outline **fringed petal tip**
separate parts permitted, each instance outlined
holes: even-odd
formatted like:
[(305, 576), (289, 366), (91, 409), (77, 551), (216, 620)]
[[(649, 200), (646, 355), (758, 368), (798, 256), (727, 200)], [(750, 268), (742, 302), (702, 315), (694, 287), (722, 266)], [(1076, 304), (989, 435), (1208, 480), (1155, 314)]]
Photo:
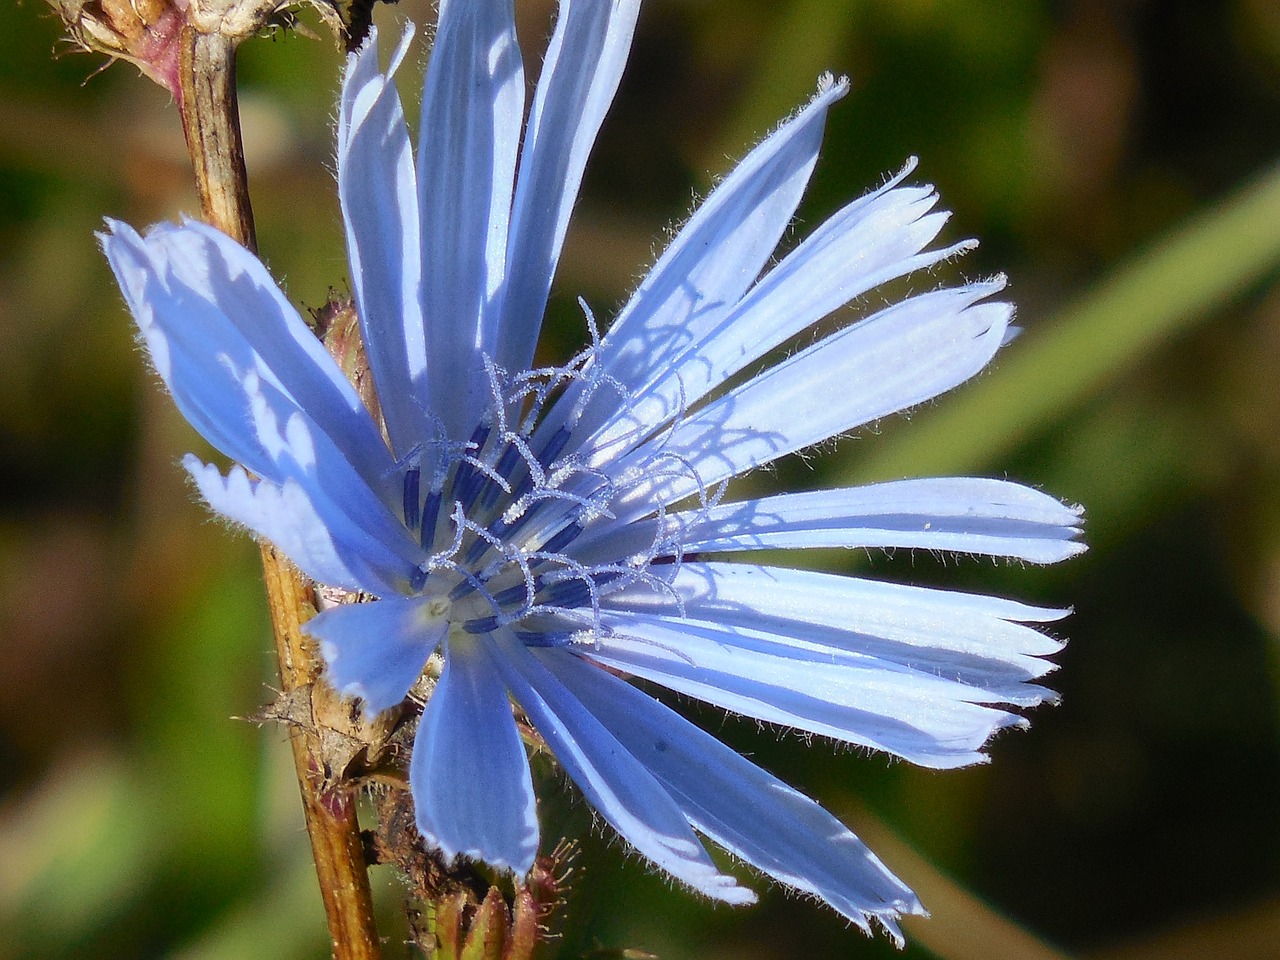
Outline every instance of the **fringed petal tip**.
[[(1020, 730), (1022, 731), (1029, 730), (1031, 725), (1029, 720), (1025, 717), (1019, 714), (1009, 713), (994, 725), (993, 731), (993, 735), (1007, 729)], [(989, 762), (989, 758), (984, 753), (984, 762)]]
[[(900, 907), (869, 915), (870, 919), (898, 950), (905, 949), (906, 940), (898, 922), (903, 916), (918, 916), (927, 918), (930, 914), (915, 900), (914, 907), (909, 909)], [(871, 936), (875, 935), (873, 929), (864, 928), (864, 932)]]
[(733, 907), (752, 906), (759, 902), (759, 895), (753, 888), (744, 885), (732, 874), (721, 872), (710, 872), (701, 877), (676, 876), (660, 868), (645, 854), (631, 846), (626, 837), (620, 837), (628, 852), (638, 860), (653, 873), (684, 891)]
[(383, 71), (379, 62), (379, 32), (376, 25), (371, 27), (367, 36), (360, 46), (347, 54), (343, 78), (343, 87), (339, 106), (342, 113), (358, 117), (360, 112), (354, 108), (358, 101), (368, 103), (361, 93), (368, 90), (368, 97), (376, 97), (393, 79), (403, 61), (416, 34), (416, 26), (412, 21), (406, 21), (399, 40), (390, 58), (387, 68)]
[(735, 879), (726, 875), (719, 875), (715, 878), (718, 882), (708, 888), (702, 888), (698, 891), (716, 900), (735, 906), (749, 906), (758, 902), (758, 896), (755, 891), (747, 887), (739, 885)]
[(837, 912), (868, 937), (874, 938), (877, 932), (886, 936), (899, 951), (905, 948), (906, 940), (899, 923), (905, 916), (929, 918), (930, 913), (910, 890), (906, 890), (906, 895), (878, 905), (865, 907), (859, 914), (851, 915), (843, 910)]
[(380, 697), (378, 693), (370, 691), (362, 680), (350, 680), (341, 686), (336, 678), (342, 674), (347, 665), (340, 647), (331, 641), (321, 641), (318, 646), (326, 669), (326, 676), (340, 697), (351, 702), (354, 711), (362, 719), (367, 720), (402, 702), (408, 691), (397, 698), (394, 694)]
[[(1078, 539), (1073, 539), (1064, 543), (1062, 546), (1063, 555), (1060, 559), (1068, 559), (1075, 556), (1078, 556), (1088, 551), (1088, 544)], [(1077, 530), (1074, 536), (1080, 536), (1084, 532), (1081, 530)], [(1068, 609), (1067, 614), (1071, 613)]]
[(445, 667), (424, 709), (414, 744), (409, 771), (418, 830), (449, 859), (465, 855), (519, 875), (532, 869), (539, 843), (539, 828), (528, 758), (513, 717), (507, 692), (487, 640), (455, 634), (444, 641)]
[[(998, 273), (989, 277), (973, 281), (960, 288), (973, 291), (975, 295), (975, 301), (984, 299), (1005, 289), (1008, 285), (1008, 275), (1003, 273)], [(1015, 307), (1011, 304), (1002, 304), (1012, 311)]]
[(829, 71), (821, 74), (818, 79), (815, 98), (834, 93), (835, 98), (842, 98), (849, 92), (850, 82), (847, 76), (842, 75), (838, 76)]
[[(1049, 688), (1037, 688), (1043, 692), (1041, 698), (1037, 706), (1056, 707), (1061, 705), (1062, 698), (1060, 693)], [(1056, 670), (1059, 666), (1053, 663), (1050, 670)]]
[(116, 240), (138, 238), (137, 231), (129, 224), (111, 217), (103, 217), (103, 230), (95, 231), (94, 236), (105, 251), (109, 244)]

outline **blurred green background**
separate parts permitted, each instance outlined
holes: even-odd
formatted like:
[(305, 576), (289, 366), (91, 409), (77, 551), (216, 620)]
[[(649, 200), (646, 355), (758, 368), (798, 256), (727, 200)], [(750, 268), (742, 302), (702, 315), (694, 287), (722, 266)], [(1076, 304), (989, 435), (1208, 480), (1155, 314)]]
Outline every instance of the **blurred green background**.
[[(1090, 554), (1054, 569), (922, 556), (817, 558), (828, 565), (1075, 606), (1055, 683), (1064, 704), (1035, 712), (1031, 731), (998, 738), (988, 767), (940, 774), (774, 734), (703, 710), (699, 719), (846, 818), (919, 890), (936, 917), (910, 925), (906, 957), (1280, 958), (1280, 140), (1280, 6), (1269, 0), (1063, 0), (649, 0), (634, 57), (593, 162), (559, 279), (546, 357), (564, 357), (580, 343), (579, 293), (606, 317), (652, 260), (659, 241), (728, 165), (809, 92), (824, 69), (849, 74), (854, 94), (836, 109), (797, 235), (913, 155), (955, 214), (945, 238), (981, 237), (980, 251), (940, 272), (954, 279), (1007, 272), (1025, 332), (983, 377), (930, 406), (751, 483), (800, 486), (951, 471), (1015, 477), (1088, 507)], [(241, 721), (271, 697), (272, 657), (254, 545), (212, 521), (192, 499), (176, 459), (200, 443), (146, 369), (92, 234), (106, 214), (140, 225), (197, 210), (173, 104), (132, 68), (72, 52), (42, 0), (0, 5), (0, 560), (7, 600), (0, 607), (0, 958), (323, 958), (325, 934), (283, 732)], [(891, 946), (866, 940), (823, 907), (771, 892), (752, 910), (717, 908), (671, 889), (599, 834), (581, 802), (555, 791), (544, 802), (546, 824), (584, 839), (561, 938), (548, 957), (632, 948), (677, 958), (891, 957)], [(332, 42), (276, 33), (243, 48), (241, 93), (261, 251), (296, 303), (315, 307), (347, 280), (332, 176), (332, 120), (340, 59)], [(545, 41), (551, 0), (518, 0), (529, 46)], [(377, 18), (431, 20), (428, 4), (406, 0)], [(391, 917), (400, 888), (379, 870), (374, 881)], [(387, 956), (407, 955), (389, 918)]]

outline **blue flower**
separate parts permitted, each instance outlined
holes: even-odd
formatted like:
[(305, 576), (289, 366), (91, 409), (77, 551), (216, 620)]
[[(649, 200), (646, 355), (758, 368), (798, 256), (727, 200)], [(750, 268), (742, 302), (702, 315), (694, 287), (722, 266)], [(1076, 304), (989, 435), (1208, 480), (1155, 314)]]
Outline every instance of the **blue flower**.
[(407, 35), (382, 73), (375, 36), (347, 62), (338, 120), (338, 181), (355, 295), (384, 424), (376, 421), (261, 263), (233, 241), (199, 222), (156, 226), (145, 236), (114, 222), (101, 241), (156, 367), (186, 418), (235, 465), (226, 473), (189, 455), (184, 464), (212, 509), (274, 543), (316, 582), (378, 598), (331, 608), (310, 621), (334, 687), (379, 712), (402, 701), (426, 670), (440, 676), (423, 710), (409, 770), (418, 826), (429, 846), (525, 873), (540, 843), (528, 760), (512, 714), (513, 699), (600, 816), (638, 853), (677, 881), (714, 899), (743, 904), (755, 896), (709, 858), (699, 833), (791, 889), (819, 897), (865, 930), (876, 920), (897, 939), (896, 917), (923, 911), (914, 894), (832, 816), (629, 682), (633, 677), (746, 716), (945, 769), (978, 762), (993, 731), (1026, 722), (1009, 710), (1053, 697), (1037, 683), (1060, 644), (1035, 628), (1066, 613), (994, 598), (751, 563), (749, 551), (822, 547), (919, 548), (1054, 562), (1077, 553), (1080, 511), (1020, 485), (991, 479), (922, 479), (738, 500), (724, 494), (730, 478), (934, 397), (981, 371), (1008, 336), (1012, 307), (994, 299), (1002, 279), (913, 294), (776, 361), (776, 349), (882, 283), (937, 264), (969, 247), (929, 248), (945, 221), (930, 187), (902, 185), (911, 168), (839, 211), (771, 266), (816, 160), (826, 112), (848, 85), (825, 77), (812, 101), (758, 145), (694, 212), (601, 338), (584, 303), (592, 344), (564, 367), (533, 368), (535, 342), (588, 153), (621, 76), (639, 0), (563, 0), (527, 121), (511, 0), (446, 2), (426, 78), (416, 159), (392, 77), (410, 45)]

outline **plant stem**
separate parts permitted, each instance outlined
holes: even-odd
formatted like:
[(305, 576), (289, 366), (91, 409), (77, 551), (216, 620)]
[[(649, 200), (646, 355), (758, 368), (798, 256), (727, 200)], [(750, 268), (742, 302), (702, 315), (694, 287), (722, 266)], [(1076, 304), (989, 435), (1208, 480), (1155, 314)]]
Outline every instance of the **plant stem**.
[[(321, 894), (325, 907), (335, 960), (379, 960), (380, 948), (353, 789), (340, 780), (328, 784), (331, 774), (324, 759), (321, 730), (340, 727), (340, 718), (329, 724), (326, 714), (341, 708), (337, 698), (324, 690), (325, 695), (307, 696), (309, 716), (290, 725), (290, 738)], [(182, 40), (178, 101), (204, 219), (254, 251), (256, 242), (237, 107), (235, 80), (236, 40), (215, 33), (205, 34), (187, 25)], [(316, 610), (312, 588), (291, 563), (266, 544), (262, 549), (264, 576), (284, 697), (300, 692), (310, 694), (319, 681), (319, 666), (312, 647), (303, 636), (302, 625)]]
[(256, 253), (256, 240), (239, 119), (235, 74), (236, 41), (222, 35), (202, 33), (187, 25), (182, 39), (178, 101), (204, 219)]
[[(318, 879), (328, 921), (335, 960), (378, 960), (380, 952), (354, 790), (342, 782), (326, 787), (327, 766), (322, 755), (321, 731), (329, 727), (323, 715), (326, 704), (336, 705), (336, 696), (311, 696), (310, 700), (311, 722), (290, 724), (290, 738)], [(313, 687), (318, 682), (318, 664), (302, 633), (301, 626), (314, 612), (314, 598), (310, 586), (288, 560), (269, 545), (262, 546), (263, 569), (284, 694)]]

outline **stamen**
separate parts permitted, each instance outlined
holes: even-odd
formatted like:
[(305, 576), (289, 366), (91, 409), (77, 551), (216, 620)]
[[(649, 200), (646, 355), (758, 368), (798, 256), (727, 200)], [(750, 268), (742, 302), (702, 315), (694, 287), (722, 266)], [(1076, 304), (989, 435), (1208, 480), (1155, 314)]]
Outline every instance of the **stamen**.
[(453, 541), (447, 549), (439, 551), (431, 556), (429, 563), (433, 566), (456, 568), (457, 565), (453, 563), (452, 558), (461, 548), (466, 529), (464, 512), (461, 503), (455, 501), (452, 517), (455, 529)]
[(468, 519), (464, 515), (461, 520), (464, 530), (473, 533), (477, 539), (468, 550), (463, 562), (468, 565), (473, 566), (484, 554), (490, 548), (495, 550), (501, 555), (505, 556), (507, 552), (506, 546), (500, 538), (494, 536), (487, 530)]
[(455, 495), (460, 502), (477, 505), (479, 494), (486, 484), (493, 484), (509, 494), (511, 490), (510, 484), (494, 467), (479, 458), (468, 455), (462, 458), (462, 465), (459, 469), (461, 475), (462, 467), (469, 466), (473, 469), (461, 489), (455, 489)]
[(420, 470), (419, 466), (413, 466), (406, 471), (403, 484), (403, 512), (406, 526), (412, 531), (420, 528), (421, 518), (420, 487)]
[(550, 585), (538, 595), (539, 606), (576, 608), (590, 602), (591, 593), (587, 586), (578, 579), (563, 581)]
[[(423, 546), (432, 552), (413, 588), (421, 591), (428, 575), (440, 578), (437, 594), (446, 589), (455, 624), (470, 635), (508, 629), (530, 646), (557, 646), (609, 636), (601, 620), (601, 599), (636, 583), (668, 598), (683, 616), (683, 603), (670, 582), (682, 559), (679, 536), (663, 505), (631, 531), (597, 522), (624, 513), (643, 491), (676, 480), (695, 485), (702, 510), (720, 496), (720, 489), (707, 490), (688, 461), (664, 449), (671, 425), (645, 441), (643, 452), (628, 458), (632, 466), (617, 477), (588, 461), (599, 453), (574, 445), (573, 426), (578, 416), (562, 421), (566, 409), (585, 406), (598, 390), (613, 387), (628, 405), (627, 390), (598, 368), (599, 333), (584, 303), (594, 344), (566, 365), (509, 376), (486, 359), (486, 369), (493, 397), (491, 408), (466, 442), (438, 440), (429, 491), (423, 498), (425, 460), (404, 473), (405, 521), (420, 530)], [(637, 552), (623, 562), (615, 550), (608, 564), (591, 565), (565, 553), (571, 546), (578, 557), (597, 553), (597, 536)], [(568, 405), (548, 414), (557, 422), (539, 423), (544, 409), (558, 394)], [(443, 503), (452, 502), (450, 543), (444, 547)], [(509, 429), (518, 419), (519, 431)]]
[(522, 631), (518, 630), (513, 632), (517, 639), (527, 646), (534, 647), (555, 647), (568, 645), (572, 640), (573, 633), (565, 632), (552, 632)]
[(466, 583), (459, 582), (450, 593), (450, 600), (455, 601), (473, 593), (477, 594), (488, 603), (492, 609), (497, 610), (498, 606), (492, 595), (486, 588), (483, 581), (466, 568), (450, 562), (446, 566), (461, 577)]
[(424, 588), (430, 575), (428, 570), (421, 566), (415, 568), (410, 579), (410, 589), (414, 592), (419, 592)]
[(571, 431), (562, 426), (553, 433), (537, 457), (538, 461), (545, 467), (549, 468), (551, 463), (559, 456), (571, 437)]
[(420, 542), (425, 549), (430, 549), (434, 546), (440, 509), (443, 498), (442, 493), (438, 490), (433, 490), (426, 498), (420, 521)]
[(524, 437), (513, 436), (510, 443), (520, 457), (525, 469), (512, 493), (511, 499), (513, 503), (518, 503), (533, 491), (543, 489), (555, 483), (554, 478), (549, 478), (546, 471), (547, 462), (535, 455)]
[(553, 536), (542, 546), (541, 551), (548, 553), (557, 553), (580, 535), (584, 528), (575, 521), (568, 524)]
[[(523, 607), (527, 604), (529, 591), (527, 585), (521, 584), (506, 589), (494, 594), (494, 599), (501, 607), (506, 607), (519, 601)], [(535, 589), (540, 589), (541, 585), (535, 577)]]
[(491, 547), (492, 542), (490, 537), (477, 537), (468, 549), (467, 553), (462, 557), (462, 562), (468, 565), (473, 565), (477, 563)]
[[(590, 622), (597, 625), (600, 621), (599, 594), (591, 569), (560, 553), (538, 551), (529, 554), (530, 559), (545, 560), (563, 567), (564, 583), (573, 578), (583, 583), (588, 588), (591, 609)], [(569, 615), (576, 619), (581, 617), (581, 611), (552, 608), (543, 609), (553, 609), (558, 613)]]
[(483, 364), (489, 384), (491, 397), (493, 404), (492, 409), (500, 434), (506, 436), (508, 429), (505, 404), (507, 400), (504, 394), (503, 382), (506, 378), (502, 369), (495, 364), (486, 353), (483, 357)]
[(510, 483), (513, 472), (519, 463), (520, 451), (514, 444), (509, 441), (507, 445), (499, 459), (494, 470), (498, 480), (492, 480), (481, 492), (477, 499), (481, 507), (486, 510), (491, 510), (498, 500), (499, 494), (503, 492), (510, 494), (514, 492)]
[(475, 457), (468, 455), (482, 451), (492, 430), (492, 424), (486, 421), (476, 427), (465, 447), (465, 451), (456, 469), (451, 492), (454, 499), (466, 503), (471, 502), (471, 497), (464, 494), (472, 484), (477, 461)]

